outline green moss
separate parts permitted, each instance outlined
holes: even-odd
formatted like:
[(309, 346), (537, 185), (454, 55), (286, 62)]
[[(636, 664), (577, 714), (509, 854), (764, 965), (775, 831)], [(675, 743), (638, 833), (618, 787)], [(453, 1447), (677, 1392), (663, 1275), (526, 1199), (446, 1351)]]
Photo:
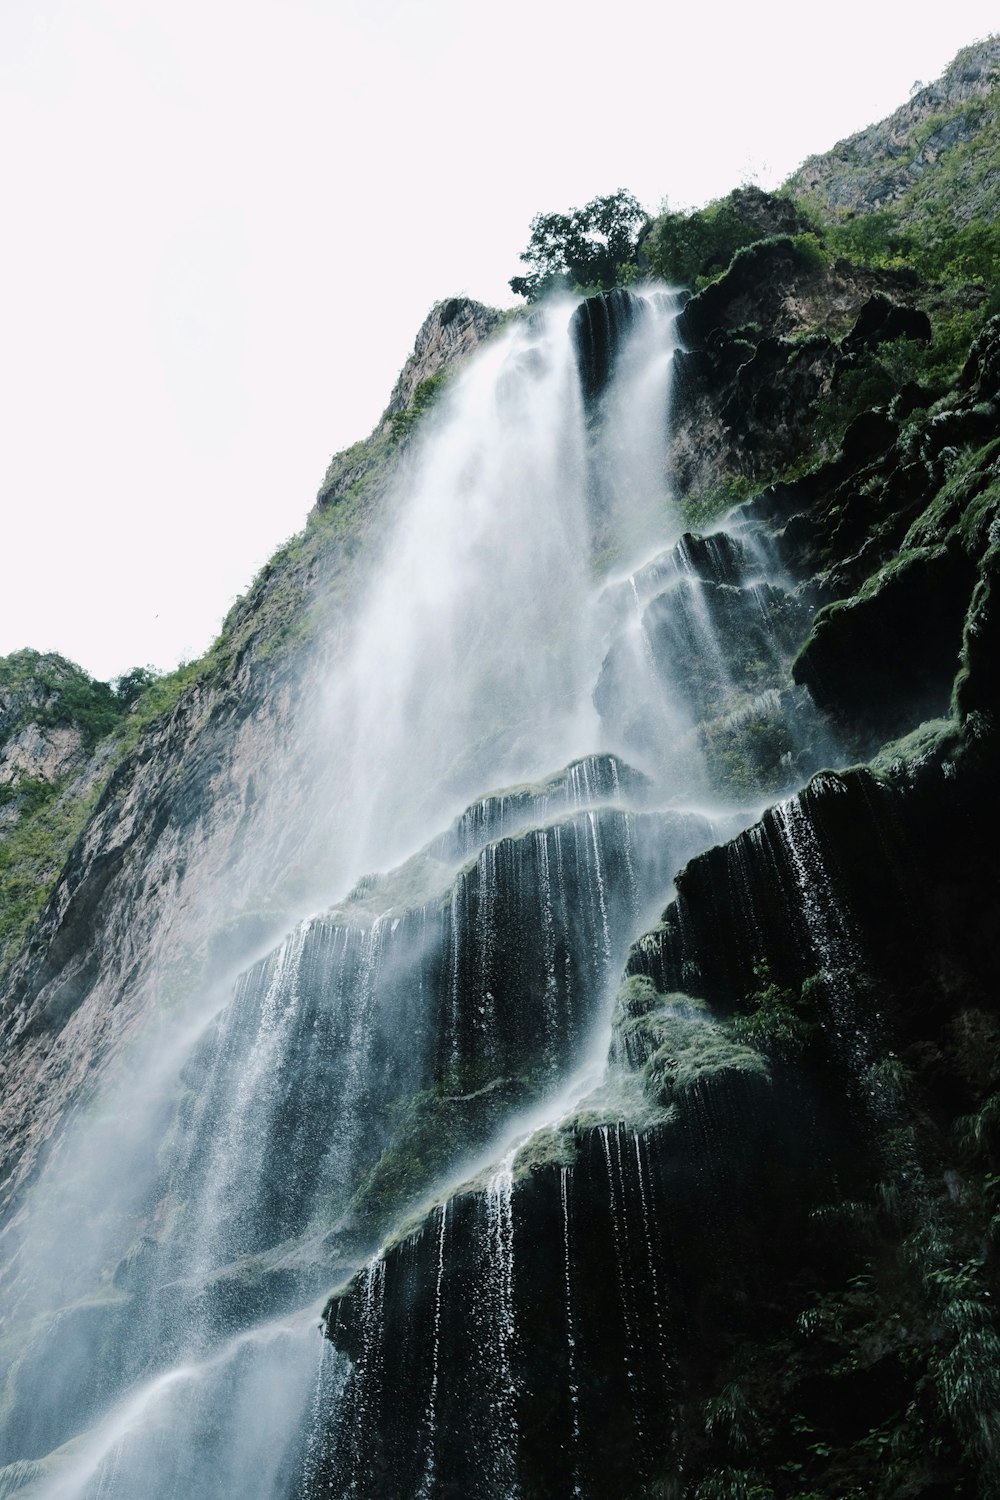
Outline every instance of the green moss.
[(662, 998), (650, 978), (644, 975), (632, 975), (627, 978), (619, 988), (616, 998), (616, 1024), (620, 1025), (629, 1020), (638, 1019), (646, 1015), (656, 1007)]
[(537, 1170), (554, 1166), (572, 1166), (576, 1158), (577, 1134), (572, 1124), (565, 1124), (560, 1126), (538, 1130), (532, 1133), (528, 1140), (517, 1152), (513, 1166), (513, 1175), (515, 1182)]
[(101, 789), (99, 785), (77, 796), (67, 794), (44, 801), (28, 816), (23, 817), (0, 844), (0, 974), (4, 971), (18, 951), (24, 936), (41, 911), (68, 855), (98, 799)]
[(961, 734), (953, 718), (937, 718), (923, 723), (902, 737), (885, 745), (871, 761), (870, 767), (876, 774), (894, 778), (911, 773), (922, 764), (939, 759), (943, 762), (953, 757), (961, 747)]
[(635, 1023), (644, 1027), (647, 1035), (650, 1054), (644, 1069), (645, 1084), (650, 1096), (662, 1107), (669, 1106), (694, 1087), (708, 1079), (727, 1073), (753, 1074), (763, 1078), (769, 1077), (766, 1061), (759, 1052), (728, 1034), (726, 1030), (691, 1010), (688, 1004), (682, 1007), (667, 1001), (657, 1009)]
[(896, 585), (913, 585), (913, 592), (917, 592), (916, 585), (926, 577), (934, 578), (935, 565), (945, 562), (951, 554), (949, 544), (944, 544), (906, 548), (888, 560), (849, 597), (826, 604), (815, 615), (811, 632), (792, 663), (792, 674), (795, 681), (805, 681), (805, 675), (799, 676), (801, 667), (811, 659), (816, 641), (824, 632), (837, 628), (852, 616), (856, 631), (861, 630), (860, 622), (869, 618), (864, 606), (884, 599)]
[(789, 727), (789, 706), (777, 690), (771, 690), (749, 700), (721, 718), (702, 727), (699, 737), (711, 786), (716, 790), (756, 801), (762, 794), (771, 795), (784, 790), (798, 769), (796, 762), (796, 745)]
[(459, 1161), (483, 1147), (500, 1120), (506, 1117), (513, 1104), (531, 1094), (531, 1080), (502, 1078), (482, 1080), (466, 1075), (459, 1092), (453, 1085), (441, 1083), (398, 1101), (393, 1107), (391, 1132), (387, 1145), (350, 1200), (349, 1210), (376, 1235), (402, 1223), (425, 1200), (433, 1187), (457, 1167)]
[(741, 476), (737, 476), (704, 490), (686, 494), (679, 499), (677, 503), (687, 529), (701, 532), (716, 522), (735, 506), (749, 499), (763, 488), (762, 483)]
[(970, 555), (980, 555), (987, 546), (990, 527), (1000, 506), (1000, 438), (958, 456), (952, 471), (927, 507), (909, 529), (901, 545), (901, 553), (944, 544), (953, 539), (958, 540)]

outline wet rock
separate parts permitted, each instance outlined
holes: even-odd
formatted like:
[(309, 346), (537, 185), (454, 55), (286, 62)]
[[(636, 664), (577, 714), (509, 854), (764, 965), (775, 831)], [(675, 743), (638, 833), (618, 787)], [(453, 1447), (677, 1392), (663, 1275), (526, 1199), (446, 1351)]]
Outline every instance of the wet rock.
[(880, 293), (876, 293), (864, 304), (852, 328), (842, 341), (841, 347), (846, 353), (875, 348), (882, 344), (903, 338), (928, 343), (932, 335), (930, 320), (925, 310), (897, 305)]
[(964, 620), (975, 576), (974, 567), (959, 547), (920, 550), (902, 558), (855, 598), (825, 607), (816, 618), (811, 635), (794, 662), (793, 680), (807, 686), (820, 708), (884, 738), (946, 711), (957, 667)]
[(573, 314), (570, 327), (583, 391), (588, 400), (593, 401), (601, 394), (610, 380), (617, 354), (624, 338), (643, 313), (643, 302), (623, 288), (616, 288), (584, 300)]

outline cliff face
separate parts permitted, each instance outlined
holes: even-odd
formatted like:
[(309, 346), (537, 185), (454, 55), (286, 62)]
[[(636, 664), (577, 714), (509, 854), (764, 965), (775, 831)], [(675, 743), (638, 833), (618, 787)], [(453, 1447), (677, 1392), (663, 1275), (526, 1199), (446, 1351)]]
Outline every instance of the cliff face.
[(413, 350), (394, 385), (382, 421), (383, 425), (410, 406), (419, 385), (452, 368), (506, 321), (503, 313), (467, 298), (448, 298), (434, 306), (418, 333)]
[[(309, 528), (269, 563), (231, 615), (209, 657), (178, 684), (176, 704), (141, 732), (131, 751), (128, 737), (105, 740), (88, 755), (94, 736), (74, 721), (52, 724), (62, 682), (90, 681), (72, 664), (34, 654), (3, 696), (3, 783), (16, 789), (24, 776), (49, 780), (88, 823), (61, 872), (48, 863), (50, 849), (67, 858), (57, 830), (40, 829), (41, 864), (27, 863), (23, 880), (52, 891), (6, 981), (0, 1024), (1, 1201), (7, 1206), (66, 1115), (126, 1042), (138, 1017), (201, 986), (212, 987), (278, 935), (313, 898), (310, 879), (323, 888), (324, 829), (309, 806), (326, 795), (316, 683), (338, 650), (338, 637), (358, 595), (366, 557), (374, 549), (387, 492), (405, 447), (386, 434), (387, 420), (342, 469), (328, 474)], [(389, 411), (402, 409), (419, 380), (446, 370), (472, 349), (501, 316), (457, 300), (432, 309), (395, 391)], [(111, 728), (124, 710), (114, 710), (102, 728)]]
[(717, 508), (721, 497), (735, 498), (743, 488), (800, 466), (817, 448), (816, 417), (834, 396), (839, 377), (857, 360), (859, 350), (872, 351), (901, 339), (927, 341), (931, 337), (928, 315), (916, 306), (918, 283), (912, 272), (868, 269), (827, 255), (813, 243), (787, 237), (763, 241), (740, 252), (727, 273), (690, 300), (681, 317), (681, 332), (685, 347), (680, 357), (671, 454), (673, 482), (684, 495)]
[(859, 214), (898, 205), (908, 217), (919, 219), (927, 211), (923, 191), (925, 179), (933, 178), (943, 156), (950, 158), (949, 166), (955, 173), (955, 203), (961, 222), (966, 223), (991, 211), (998, 188), (998, 172), (984, 159), (984, 136), (992, 141), (996, 126), (996, 91), (1000, 67), (1000, 39), (992, 37), (962, 50), (938, 81), (916, 88), (909, 101), (884, 120), (837, 144), (830, 152), (808, 159), (787, 184), (794, 195), (821, 206), (829, 214)]
[[(887, 412), (856, 418), (838, 457), (795, 482), (772, 486), (731, 515), (709, 554), (684, 553), (702, 580), (700, 610), (715, 613), (714, 591), (740, 589), (740, 535), (784, 561), (809, 599), (857, 591), (819, 612), (792, 671), (852, 743), (869, 754), (889, 736), (915, 733), (878, 751), (872, 769), (820, 774), (736, 838), (700, 855), (677, 875), (677, 898), (631, 952), (616, 1011), (610, 1085), (511, 1156), (491, 1179), (471, 1182), (372, 1262), (329, 1307), (329, 1338), (351, 1358), (351, 1375), (316, 1461), (317, 1482), (376, 1496), (395, 1483), (414, 1495), (439, 1468), (460, 1488), (485, 1474), (486, 1493), (591, 1494), (995, 1494), (997, 1478), (993, 1110), (998, 1079), (996, 825), (988, 786), (996, 747), (993, 587), (1000, 439), (995, 379), (1000, 321), (985, 327), (947, 401), (900, 427)], [(656, 611), (678, 629), (665, 593), (646, 615), (646, 642), (677, 701), (677, 659), (704, 661), (690, 688), (703, 714), (721, 688), (702, 646), (657, 636)], [(727, 662), (726, 693), (753, 634), (715, 614), (712, 635)], [(613, 644), (597, 702), (628, 693)], [(760, 725), (751, 732), (750, 778), (762, 777)], [(661, 589), (671, 574), (659, 559), (649, 573)], [(641, 572), (632, 581), (642, 602), (650, 584)]]
[[(433, 308), (375, 435), (332, 461), (307, 530), (266, 567), (203, 665), (160, 716), (88, 745), (86, 726), (50, 723), (67, 663), (3, 692), (0, 740), (6, 785), (107, 782), (7, 977), (2, 1026), (3, 1288), (0, 1494), (102, 1495), (505, 1497), (982, 1497), (998, 1494), (996, 1184), (1000, 1023), (995, 801), (1000, 328), (978, 283), (932, 287), (916, 269), (853, 262), (784, 210), (751, 198), (762, 234), (676, 312), (669, 297), (619, 290), (583, 304), (565, 335), (536, 317), (465, 386), (467, 404), (427, 415), (444, 373), (497, 331), (500, 315), (458, 298)], [(590, 748), (517, 785), (484, 785), (456, 820), (324, 909), (353, 868), (339, 846), (338, 806), (387, 789), (381, 760), (422, 798), (425, 763), (456, 787), (545, 743), (572, 747), (582, 721)], [(859, 142), (851, 208), (902, 200), (924, 168), (990, 139), (991, 42)], [(957, 110), (965, 131), (894, 167), (896, 187), (862, 185), (939, 109)], [(406, 594), (439, 530), (468, 549), (434, 555), (433, 587)], [(802, 188), (844, 202), (845, 178), (820, 160)], [(474, 744), (447, 739), (463, 702), (483, 706)], [(327, 683), (356, 659), (366, 695), (331, 697)], [(591, 613), (574, 613), (612, 555), (633, 571), (607, 574)], [(303, 1325), (323, 1302), (324, 1356), (304, 1344)], [(666, 480), (697, 530), (663, 516)], [(579, 665), (582, 698), (552, 730)], [(976, 336), (954, 352), (955, 308)], [(407, 530), (403, 493), (424, 506)], [(335, 751), (357, 741), (370, 765)]]
[(434, 305), (419, 330), (413, 348), (393, 388), (386, 408), (370, 439), (333, 457), (318, 493), (317, 507), (323, 509), (359, 483), (370, 484), (384, 464), (384, 449), (394, 434), (406, 436), (408, 415), (419, 416), (425, 402), (442, 380), (484, 341), (501, 327), (507, 315), (465, 297), (447, 299)]

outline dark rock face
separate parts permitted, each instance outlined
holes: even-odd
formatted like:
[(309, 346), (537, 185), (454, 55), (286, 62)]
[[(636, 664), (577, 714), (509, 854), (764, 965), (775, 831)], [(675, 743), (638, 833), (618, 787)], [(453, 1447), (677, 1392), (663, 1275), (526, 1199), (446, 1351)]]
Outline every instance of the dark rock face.
[[(801, 993), (810, 1019), (794, 1049), (772, 1029), (770, 1073), (707, 1064), (675, 1094), (676, 1121), (636, 1130), (625, 1121), (563, 1130), (557, 1165), (540, 1160), (524, 1177), (495, 1178), (438, 1208), (410, 1238), (390, 1248), (330, 1310), (329, 1337), (352, 1361), (338, 1421), (317, 1459), (316, 1475), (337, 1494), (353, 1481), (363, 1495), (476, 1485), (482, 1494), (639, 1495), (677, 1469), (713, 1474), (728, 1453), (752, 1474), (774, 1475), (789, 1460), (822, 1488), (868, 1472), (855, 1447), (876, 1424), (896, 1425), (941, 1364), (977, 1358), (935, 1321), (919, 1276), (939, 1276), (935, 1254), (916, 1273), (899, 1248), (900, 1225), (944, 1214), (949, 1254), (958, 1253), (972, 1227), (919, 1160), (929, 1117), (909, 1124), (886, 1053), (914, 1072), (930, 1109), (968, 1109), (991, 1088), (992, 1064), (973, 1062), (974, 1042), (998, 1028), (996, 929), (995, 828), (969, 833), (983, 785), (972, 763), (946, 776), (940, 757), (890, 785), (865, 772), (823, 776), (738, 839), (693, 861), (661, 926), (634, 948), (628, 971), (677, 1005), (681, 989), (740, 1017), (763, 972), (787, 996)], [(937, 1448), (915, 1431), (904, 1463), (912, 1483), (989, 1493), (990, 1464), (969, 1453), (970, 1419), (959, 1409), (934, 1419)], [(890, 1221), (871, 1221), (857, 1200), (880, 1174), (900, 1192)], [(860, 1330), (854, 1347), (850, 1327), (813, 1340), (829, 1307), (841, 1319), (849, 1281)], [(834, 1374), (828, 1370), (830, 1342), (855, 1351)], [(659, 1075), (647, 1047), (632, 1062), (650, 1082)], [(675, 1069), (682, 1050), (676, 1030), (667, 1046)], [(650, 999), (629, 1007), (646, 1024)]]
[(418, 332), (412, 352), (395, 384), (382, 420), (384, 425), (393, 414), (404, 410), (408, 407), (419, 384), (455, 364), (470, 353), (503, 323), (504, 314), (466, 297), (448, 299), (435, 305)]
[[(401, 868), (362, 880), (341, 905), (267, 949), (288, 917), (266, 898), (281, 868), (257, 868), (266, 815), (288, 823), (267, 847), (323, 852), (296, 806), (323, 775), (295, 744), (312, 684), (249, 647), (156, 727), (112, 780), (18, 966), (3, 1019), (9, 1203), (107, 1058), (124, 1054), (142, 1009), (159, 1002), (144, 955), (198, 953), (200, 981), (220, 988), (178, 1085), (149, 1124), (147, 1198), (108, 1206), (135, 1230), (120, 1260), (101, 1263), (83, 1222), (54, 1323), (40, 1320), (14, 1349), (2, 1405), (16, 1438), (0, 1460), (0, 1494), (40, 1477), (34, 1464), (103, 1414), (106, 1394), (202, 1352), (181, 1344), (178, 1326), (235, 1342), (336, 1289), (323, 1311), (324, 1361), (285, 1431), (268, 1500), (344, 1497), (799, 1500), (950, 1495), (993, 1500), (1000, 1488), (997, 1170), (1000, 1163), (1000, 968), (996, 813), (1000, 319), (977, 339), (956, 391), (928, 413), (933, 393), (913, 384), (850, 423), (834, 458), (754, 496), (709, 537), (691, 532), (618, 584), (593, 701), (617, 753), (590, 754), (536, 784), (486, 793)], [(825, 263), (778, 219), (779, 238), (755, 246), (685, 308), (671, 464), (681, 489), (773, 471), (807, 447), (812, 412), (875, 349), (928, 335), (908, 278)], [(645, 302), (621, 290), (586, 302), (572, 324), (584, 398), (598, 404)], [(435, 308), (398, 392), (400, 401), (493, 325), (461, 298)], [(621, 971), (602, 1081), (550, 1097), (596, 1050)], [(657, 801), (668, 762), (686, 807), (722, 798), (726, 815), (663, 811)], [(174, 1493), (202, 1493), (195, 1447), (171, 1458)], [(243, 1424), (263, 1423), (270, 1385), (233, 1402)], [(194, 1428), (208, 1453), (217, 1442), (215, 1394)], [(168, 1463), (165, 1420), (150, 1441), (155, 1463)], [(264, 955), (229, 983), (250, 942)], [(4, 1288), (24, 1292), (16, 1254)], [(864, 753), (872, 765), (818, 773)], [(351, 488), (349, 463), (327, 496)]]
[(872, 412), (858, 418), (845, 436), (842, 457), (790, 485), (772, 487), (743, 510), (771, 529), (782, 557), (796, 572), (818, 573), (821, 589), (835, 600), (821, 610), (794, 667), (795, 680), (808, 685), (816, 702), (850, 728), (860, 746), (947, 711), (974, 585), (991, 546), (990, 531), (997, 501), (997, 349), (1000, 326), (996, 318), (983, 329), (962, 375), (962, 390), (949, 407), (903, 437), (887, 414)]
[(616, 288), (585, 300), (573, 314), (571, 329), (583, 391), (586, 398), (592, 401), (602, 393), (610, 380), (617, 354), (626, 335), (643, 312), (643, 303), (624, 289)]
[(416, 1494), (429, 1482), (442, 1494), (575, 1496), (641, 1495), (678, 1440), (677, 1397), (689, 1365), (699, 1360), (704, 1330), (759, 1293), (760, 1241), (776, 1228), (774, 1188), (761, 1166), (778, 1141), (793, 1176), (802, 1169), (805, 1142), (794, 1140), (763, 1077), (721, 1076), (688, 1099), (679, 1123), (638, 1134), (619, 1121), (575, 1135), (571, 1164), (542, 1166), (523, 1182), (498, 1181), (444, 1204), (412, 1238), (386, 1255), (330, 1313), (329, 1337), (353, 1362), (332, 1442), (318, 1458), (316, 1480), (338, 1494), (353, 1486), (359, 1495)]
[(883, 295), (877, 293), (863, 306), (853, 327), (842, 342), (842, 348), (847, 352), (873, 347), (903, 338), (928, 342), (932, 335), (930, 321), (926, 311), (896, 305)]
[(854, 349), (875, 346), (901, 338), (927, 338), (927, 315), (907, 305), (917, 289), (913, 273), (864, 270), (839, 260), (831, 265), (805, 237), (783, 237), (754, 244), (738, 254), (727, 273), (688, 301), (677, 324), (685, 349), (678, 355), (674, 423), (670, 455), (672, 479), (680, 493), (697, 495), (737, 479), (760, 480), (781, 470), (812, 447), (815, 404), (828, 395)]
[[(685, 1475), (686, 1493), (993, 1495), (997, 1482), (995, 1255), (985, 1229), (1000, 1141), (992, 1116), (1000, 1085), (996, 849), (989, 770), (996, 745), (997, 322), (978, 339), (954, 398), (928, 418), (922, 391), (854, 419), (835, 459), (746, 503), (721, 537), (689, 537), (632, 577), (645, 663), (702, 735), (725, 704), (780, 683), (812, 607), (821, 606), (792, 673), (816, 706), (869, 753), (892, 735), (914, 732), (868, 768), (822, 773), (739, 835), (696, 857), (676, 879), (677, 897), (629, 956), (612, 1054), (622, 1070), (616, 1099), (584, 1100), (577, 1116), (435, 1209), (330, 1303), (327, 1333), (348, 1363), (341, 1412), (317, 1449), (315, 1474), (334, 1490), (450, 1493), (477, 1483), (483, 1494), (647, 1495)], [(702, 341), (682, 362), (707, 403), (749, 434), (781, 419), (781, 372), (790, 357), (776, 338), (712, 333), (697, 306), (687, 325)], [(922, 315), (867, 287), (840, 339), (814, 345), (827, 380), (861, 349), (927, 334)], [(610, 723), (635, 696), (635, 656), (612, 640), (595, 698)], [(800, 590), (759, 585), (760, 558), (779, 556)], [(900, 1457), (885, 1479), (877, 1435), (891, 1432)], [(650, 693), (630, 732), (649, 753)], [(722, 643), (726, 681), (705, 666), (707, 640)]]
[(863, 723), (883, 738), (903, 731), (913, 723), (946, 714), (957, 667), (964, 623), (976, 574), (974, 565), (959, 547), (918, 550), (901, 560), (878, 588), (842, 605), (829, 605), (817, 616), (812, 634), (795, 665), (794, 680), (807, 686), (816, 704), (852, 724)]
[[(36, 1396), (44, 1384), (45, 1339), (19, 1350), (16, 1382), (6, 1398), (7, 1420), (0, 1464), (39, 1459), (101, 1411), (102, 1393), (138, 1377), (146, 1365), (185, 1357), (178, 1332), (193, 1325), (218, 1340), (309, 1301), (372, 1253), (386, 1227), (471, 1152), (483, 1150), (514, 1111), (527, 1107), (584, 1058), (640, 913), (652, 911), (675, 866), (711, 836), (703, 817), (631, 810), (649, 794), (647, 780), (615, 757), (592, 755), (539, 784), (484, 798), (397, 875), (398, 890), (366, 879), (339, 909), (296, 930), (280, 947), (246, 972), (186, 1064), (179, 1096), (166, 1099), (147, 1149), (162, 1156), (140, 1210), (144, 1231), (112, 1272), (113, 1295), (63, 1322), (69, 1365), (86, 1356), (92, 1379), (83, 1393), (67, 1380), (50, 1382), (53, 1403)], [(82, 1294), (96, 1274), (83, 1239), (63, 1295)], [(108, 884), (120, 877), (123, 860), (107, 868)], [(235, 1179), (228, 1168), (235, 1152), (242, 1166)]]

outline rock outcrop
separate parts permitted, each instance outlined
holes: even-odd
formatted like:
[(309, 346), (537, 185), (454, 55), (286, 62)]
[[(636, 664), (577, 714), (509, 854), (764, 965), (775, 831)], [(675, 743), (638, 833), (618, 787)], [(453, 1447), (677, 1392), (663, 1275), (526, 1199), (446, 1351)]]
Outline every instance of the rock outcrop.
[(386, 425), (394, 415), (409, 407), (419, 384), (455, 367), (505, 322), (505, 314), (466, 297), (454, 297), (435, 304), (419, 330), (413, 348), (392, 390), (381, 424)]
[[(919, 190), (923, 176), (935, 166), (941, 154), (982, 141), (983, 129), (996, 123), (996, 92), (1000, 75), (1000, 38), (994, 36), (962, 50), (939, 79), (928, 85), (916, 85), (910, 100), (886, 119), (838, 143), (830, 152), (808, 159), (787, 184), (794, 195), (806, 198), (831, 214), (861, 214), (900, 203), (910, 194), (909, 215), (920, 218)], [(974, 152), (961, 165), (956, 201), (961, 222), (968, 223), (991, 209), (1000, 183), (1000, 176), (995, 169), (984, 178)]]

